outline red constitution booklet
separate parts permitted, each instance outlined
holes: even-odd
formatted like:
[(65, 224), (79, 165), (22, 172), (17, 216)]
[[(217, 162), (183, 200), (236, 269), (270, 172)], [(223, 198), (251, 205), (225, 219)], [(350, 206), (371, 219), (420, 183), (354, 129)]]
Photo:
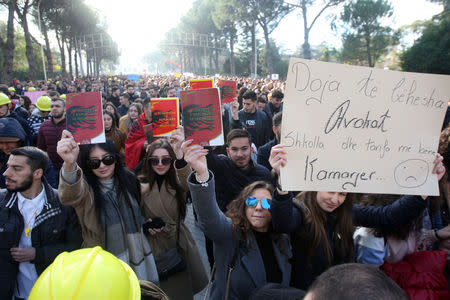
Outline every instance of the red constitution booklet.
[(233, 102), (236, 97), (236, 93), (237, 85), (236, 81), (226, 80), (224, 80), (220, 79), (217, 84), (217, 85), (220, 89), (221, 100), (221, 104)]
[(153, 129), (152, 127), (153, 136), (156, 137), (167, 136), (174, 132), (179, 124), (179, 98), (152, 98), (151, 101), (152, 121)]
[(191, 80), (189, 81), (190, 85), (190, 89), (197, 89), (208, 88), (212, 88), (214, 87), (214, 83), (213, 79), (209, 78), (210, 79), (199, 79)]
[(216, 146), (224, 144), (224, 139), (222, 125), (219, 90), (216, 88), (207, 88), (203, 89), (198, 89), (183, 91), (180, 92), (183, 122), (185, 136), (186, 140), (193, 139), (194, 143), (206, 146)]
[(101, 92), (87, 92), (85, 93), (75, 93), (67, 94), (66, 103), (66, 122), (67, 130), (71, 132), (76, 142), (82, 144), (104, 143), (106, 139), (104, 130), (103, 117), (101, 98)]

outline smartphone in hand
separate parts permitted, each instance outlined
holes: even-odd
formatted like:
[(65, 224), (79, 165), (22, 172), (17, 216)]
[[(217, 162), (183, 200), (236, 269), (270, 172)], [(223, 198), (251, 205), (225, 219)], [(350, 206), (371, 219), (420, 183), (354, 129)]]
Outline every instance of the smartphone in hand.
[(153, 218), (152, 217), (152, 221), (148, 221), (143, 224), (143, 229), (144, 233), (148, 233), (148, 230), (151, 229), (159, 229), (163, 228), (166, 224), (161, 218), (157, 217)]

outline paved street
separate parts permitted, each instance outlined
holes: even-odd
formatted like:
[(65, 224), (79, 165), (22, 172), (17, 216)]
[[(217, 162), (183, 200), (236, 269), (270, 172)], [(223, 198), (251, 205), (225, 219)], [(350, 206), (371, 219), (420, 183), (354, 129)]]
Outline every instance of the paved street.
[[(206, 251), (205, 252), (204, 238), (203, 234), (196, 224), (195, 219), (193, 213), (192, 204), (188, 204), (187, 209), (187, 214), (186, 216), (185, 223), (190, 230), (194, 238), (200, 253), (205, 268), (208, 272), (209, 274), (209, 263), (208, 263)], [(204, 290), (200, 293), (195, 295), (194, 299), (197, 300), (202, 300), (204, 296)]]

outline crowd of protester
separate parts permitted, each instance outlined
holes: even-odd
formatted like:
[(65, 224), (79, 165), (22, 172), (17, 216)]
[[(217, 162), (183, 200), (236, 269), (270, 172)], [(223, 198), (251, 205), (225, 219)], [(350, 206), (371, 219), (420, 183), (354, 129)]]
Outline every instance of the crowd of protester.
[[(59, 254), (85, 248), (102, 249), (83, 255), (108, 257), (109, 253), (127, 264), (140, 280), (143, 299), (186, 299), (191, 299), (203, 289), (209, 299), (276, 299), (278, 294), (295, 299), (449, 299), (450, 239), (450, 178), (446, 172), (450, 166), (450, 130), (447, 112), (433, 169), (439, 180), (440, 197), (398, 195), (303, 191), (298, 193), (282, 191), (279, 178), (280, 169), (288, 163), (285, 147), (280, 142), (285, 81), (262, 78), (222, 77), (237, 82), (236, 100), (222, 106), (222, 121), (226, 144), (218, 147), (204, 147), (185, 140), (183, 126), (179, 126), (171, 136), (148, 142), (143, 126), (152, 123), (151, 98), (179, 97), (180, 91), (189, 89), (189, 78), (183, 76), (145, 75), (135, 82), (124, 76), (83, 77), (72, 80), (60, 78), (47, 81), (15, 81), (0, 86), (0, 299), (27, 299), (37, 279)], [(66, 128), (65, 101), (67, 93), (101, 91), (106, 143), (78, 145)], [(199, 228), (204, 232), (209, 265), (204, 267), (193, 235), (184, 222), (191, 202)], [(34, 104), (24, 93), (28, 91), (46, 91)], [(55, 280), (47, 285), (54, 288), (68, 283), (56, 282), (56, 275), (38, 282), (41, 290), (45, 280)], [(154, 284), (161, 295), (144, 293), (149, 284)], [(97, 266), (90, 271), (106, 278), (109, 274)], [(109, 285), (100, 286), (94, 294), (99, 296)], [(68, 272), (77, 266), (76, 262), (67, 267)], [(61, 258), (58, 263), (63, 268), (66, 261)]]

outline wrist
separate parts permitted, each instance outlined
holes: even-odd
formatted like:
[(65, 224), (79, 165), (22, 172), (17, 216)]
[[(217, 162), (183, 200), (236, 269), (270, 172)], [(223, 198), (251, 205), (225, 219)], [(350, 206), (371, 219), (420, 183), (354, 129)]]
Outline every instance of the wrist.
[(76, 163), (74, 162), (64, 162), (63, 164), (63, 168), (65, 172), (72, 172), (76, 170)]
[(437, 240), (437, 241), (441, 241), (443, 239), (439, 236), (438, 232), (440, 231), (436, 229), (432, 230), (434, 231), (434, 235)]
[(205, 171), (195, 172), (195, 177), (198, 183), (205, 183), (209, 178), (209, 174), (207, 170)]

